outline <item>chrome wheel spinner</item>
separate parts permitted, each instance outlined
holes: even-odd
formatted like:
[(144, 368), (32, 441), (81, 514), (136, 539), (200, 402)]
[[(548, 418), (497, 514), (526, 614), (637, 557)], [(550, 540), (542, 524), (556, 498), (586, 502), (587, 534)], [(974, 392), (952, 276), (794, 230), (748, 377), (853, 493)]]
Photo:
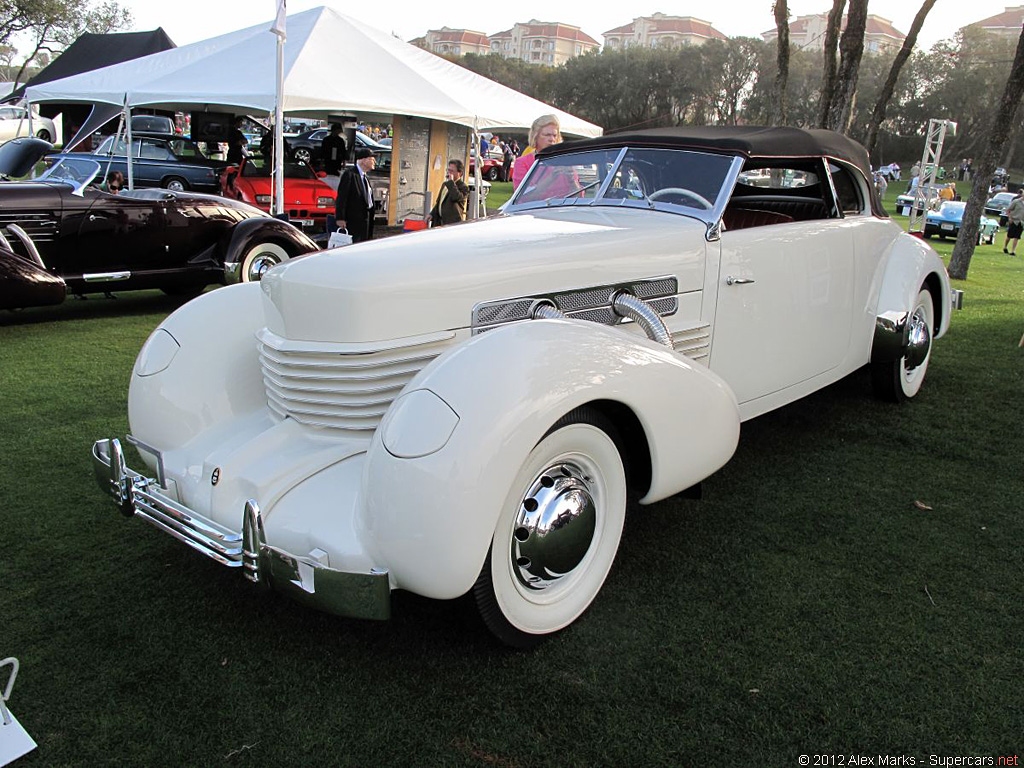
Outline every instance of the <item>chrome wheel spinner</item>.
[(579, 465), (571, 461), (561, 461), (544, 469), (532, 483), (522, 501), (513, 526), (510, 551), (512, 570), (519, 584), (527, 590), (545, 590), (568, 578), (582, 563), (593, 543), (597, 526), (597, 505), (595, 501), (594, 482)]

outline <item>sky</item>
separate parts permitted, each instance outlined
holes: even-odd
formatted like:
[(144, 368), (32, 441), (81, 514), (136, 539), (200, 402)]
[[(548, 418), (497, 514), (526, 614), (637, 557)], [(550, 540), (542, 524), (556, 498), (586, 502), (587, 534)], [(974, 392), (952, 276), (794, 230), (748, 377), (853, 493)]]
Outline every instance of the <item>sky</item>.
[[(602, 33), (631, 22), (634, 17), (661, 11), (669, 15), (692, 16), (708, 21), (727, 36), (755, 36), (774, 27), (772, 0), (695, 0), (685, 3), (654, 0), (651, 4), (628, 2), (629, 10), (614, 2), (597, 3), (592, 0), (547, 0), (531, 12), (525, 3), (466, 3), (462, 5), (403, 0), (388, 2), (331, 3), (324, 0), (286, 0), (289, 15), (323, 5), (408, 41), (440, 27), (464, 28), (491, 34), (532, 19), (573, 24), (603, 44)], [(277, 0), (178, 0), (168, 3), (145, 0), (117, 0), (133, 13), (135, 32), (162, 27), (177, 45), (184, 45), (271, 20), (276, 14)], [(1004, 0), (939, 0), (928, 16), (918, 40), (923, 48), (952, 35), (964, 25), (1001, 13), (1006, 7)], [(869, 12), (891, 20), (897, 29), (906, 34), (919, 7), (921, 0), (870, 0)], [(790, 0), (791, 17), (828, 11), (831, 4), (826, 0)], [(1007, 0), (1013, 6), (1024, 0)]]

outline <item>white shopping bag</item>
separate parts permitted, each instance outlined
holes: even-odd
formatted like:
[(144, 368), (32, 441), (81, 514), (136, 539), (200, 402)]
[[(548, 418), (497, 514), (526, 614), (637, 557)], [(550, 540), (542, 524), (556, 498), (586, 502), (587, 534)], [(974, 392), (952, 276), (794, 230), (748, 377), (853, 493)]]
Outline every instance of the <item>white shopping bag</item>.
[(331, 232), (328, 242), (328, 248), (334, 248), (348, 245), (352, 243), (353, 239), (351, 235), (347, 233), (347, 230), (343, 228), (339, 228), (336, 232)]
[(17, 659), (12, 657), (0, 661), (0, 669), (6, 666), (12, 667), (9, 679), (4, 689), (0, 689), (0, 766), (5, 766), (36, 748), (36, 744), (7, 707), (7, 702), (10, 698), (19, 667)]

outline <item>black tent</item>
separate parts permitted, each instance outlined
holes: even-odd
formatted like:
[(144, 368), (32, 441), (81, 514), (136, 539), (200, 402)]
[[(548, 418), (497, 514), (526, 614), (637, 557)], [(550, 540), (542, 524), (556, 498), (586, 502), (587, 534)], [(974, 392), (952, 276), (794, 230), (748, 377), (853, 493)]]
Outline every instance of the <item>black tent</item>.
[[(64, 78), (177, 47), (161, 27), (153, 31), (103, 34), (93, 33), (84, 33), (49, 65), (7, 97), (4, 101), (17, 101), (23, 98), (26, 87)], [(70, 138), (88, 118), (92, 109), (91, 105), (51, 103), (40, 105), (40, 114), (51, 119), (63, 112), (66, 138)]]
[(130, 60), (176, 47), (175, 43), (169, 38), (161, 27), (153, 31), (103, 34), (84, 33), (51, 63), (30, 80), (12, 93), (5, 101), (20, 100), (24, 95), (25, 87), (48, 82)]

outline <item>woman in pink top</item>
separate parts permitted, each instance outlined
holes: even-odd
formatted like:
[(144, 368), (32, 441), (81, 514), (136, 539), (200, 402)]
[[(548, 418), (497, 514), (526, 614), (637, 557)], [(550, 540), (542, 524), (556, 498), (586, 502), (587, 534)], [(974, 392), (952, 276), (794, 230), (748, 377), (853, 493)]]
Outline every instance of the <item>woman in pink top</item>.
[(529, 132), (529, 142), (530, 146), (515, 162), (512, 175), (513, 189), (517, 188), (535, 161), (537, 152), (553, 144), (560, 143), (562, 139), (559, 120), (555, 115), (550, 114), (541, 116), (534, 121)]

